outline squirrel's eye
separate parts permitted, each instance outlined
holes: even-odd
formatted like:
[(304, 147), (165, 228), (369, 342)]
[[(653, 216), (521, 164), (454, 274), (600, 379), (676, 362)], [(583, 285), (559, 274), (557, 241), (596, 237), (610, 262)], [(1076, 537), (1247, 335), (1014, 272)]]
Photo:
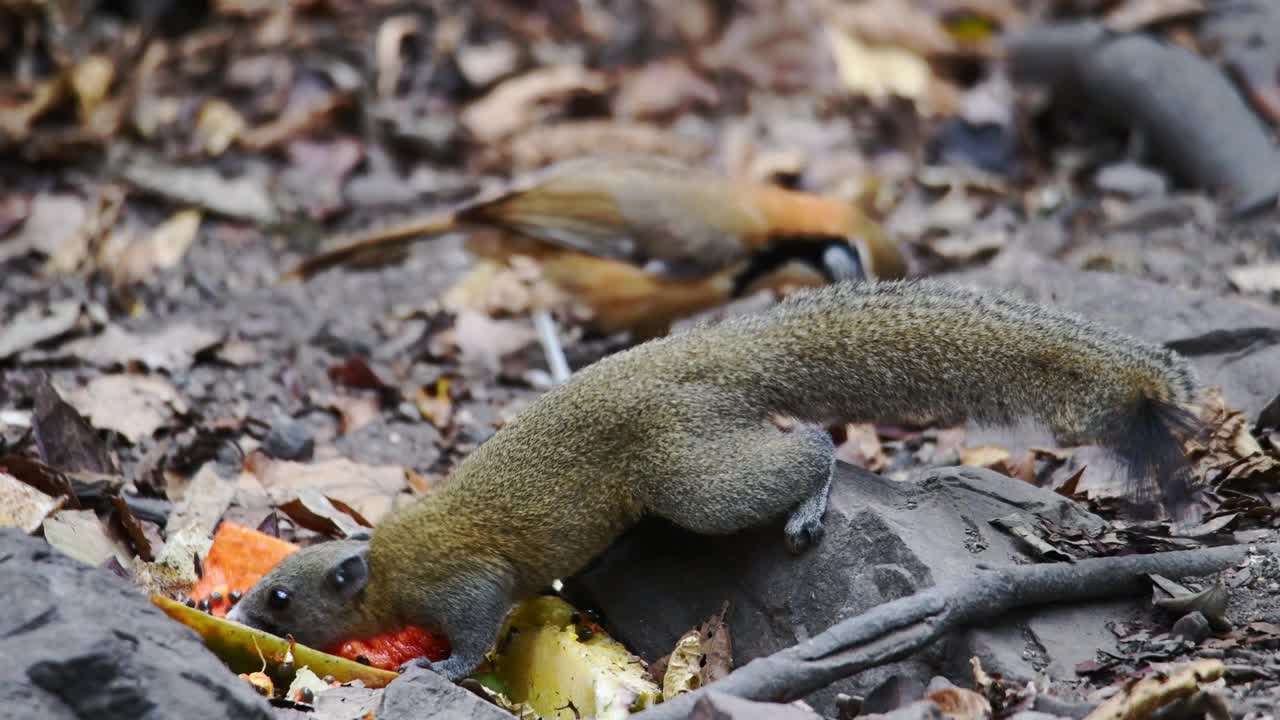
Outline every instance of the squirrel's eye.
[(290, 595), (289, 591), (283, 588), (274, 588), (269, 591), (267, 598), (267, 604), (270, 609), (277, 611), (283, 611), (288, 607), (290, 600)]

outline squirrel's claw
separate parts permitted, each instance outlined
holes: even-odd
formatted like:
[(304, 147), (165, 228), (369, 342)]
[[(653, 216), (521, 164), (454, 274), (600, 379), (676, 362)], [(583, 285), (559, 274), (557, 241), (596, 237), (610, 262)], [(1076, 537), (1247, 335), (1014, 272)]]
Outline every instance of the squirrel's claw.
[(801, 554), (817, 543), (822, 537), (824, 530), (822, 521), (815, 518), (794, 516), (787, 522), (784, 532), (786, 548), (793, 554)]

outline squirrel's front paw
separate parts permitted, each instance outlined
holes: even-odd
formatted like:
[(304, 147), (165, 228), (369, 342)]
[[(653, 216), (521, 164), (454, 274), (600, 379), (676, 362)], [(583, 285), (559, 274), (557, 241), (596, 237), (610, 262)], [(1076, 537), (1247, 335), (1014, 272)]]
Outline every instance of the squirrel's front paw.
[(813, 518), (797, 516), (792, 517), (787, 523), (784, 530), (785, 544), (788, 550), (794, 554), (801, 554), (817, 543), (822, 537), (824, 530), (822, 520)]

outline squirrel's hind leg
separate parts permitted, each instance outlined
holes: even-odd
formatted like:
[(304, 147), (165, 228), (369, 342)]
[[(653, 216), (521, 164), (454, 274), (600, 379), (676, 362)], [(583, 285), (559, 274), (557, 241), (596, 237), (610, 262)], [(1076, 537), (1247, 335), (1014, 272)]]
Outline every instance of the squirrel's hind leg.
[(800, 553), (819, 540), (834, 466), (834, 443), (825, 429), (807, 425), (780, 428), (772, 424), (738, 427), (694, 444), (674, 443), (668, 447), (669, 476), (653, 479), (665, 487), (642, 498), (647, 511), (696, 532), (715, 535), (728, 534), (764, 524), (786, 515), (785, 542), (790, 551)]

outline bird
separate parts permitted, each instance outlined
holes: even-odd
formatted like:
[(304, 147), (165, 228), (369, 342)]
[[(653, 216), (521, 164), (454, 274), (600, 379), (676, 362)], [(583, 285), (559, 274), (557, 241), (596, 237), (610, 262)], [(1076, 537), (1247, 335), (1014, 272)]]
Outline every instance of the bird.
[[(450, 208), (335, 239), (327, 249), (303, 260), (283, 275), (285, 281), (304, 281), (335, 266), (384, 264), (402, 259), (410, 244), (456, 231), (467, 232), (466, 249), (477, 257), (504, 262), (517, 255), (532, 259), (550, 284), (591, 312), (587, 325), (604, 334), (630, 332), (637, 341), (665, 335), (677, 321), (763, 290), (780, 292), (844, 281), (903, 278), (907, 270), (903, 252), (884, 230), (849, 201), (761, 182), (741, 180), (667, 158), (598, 154), (562, 161)], [(548, 309), (534, 308), (533, 317), (553, 380), (561, 383), (570, 373)]]

